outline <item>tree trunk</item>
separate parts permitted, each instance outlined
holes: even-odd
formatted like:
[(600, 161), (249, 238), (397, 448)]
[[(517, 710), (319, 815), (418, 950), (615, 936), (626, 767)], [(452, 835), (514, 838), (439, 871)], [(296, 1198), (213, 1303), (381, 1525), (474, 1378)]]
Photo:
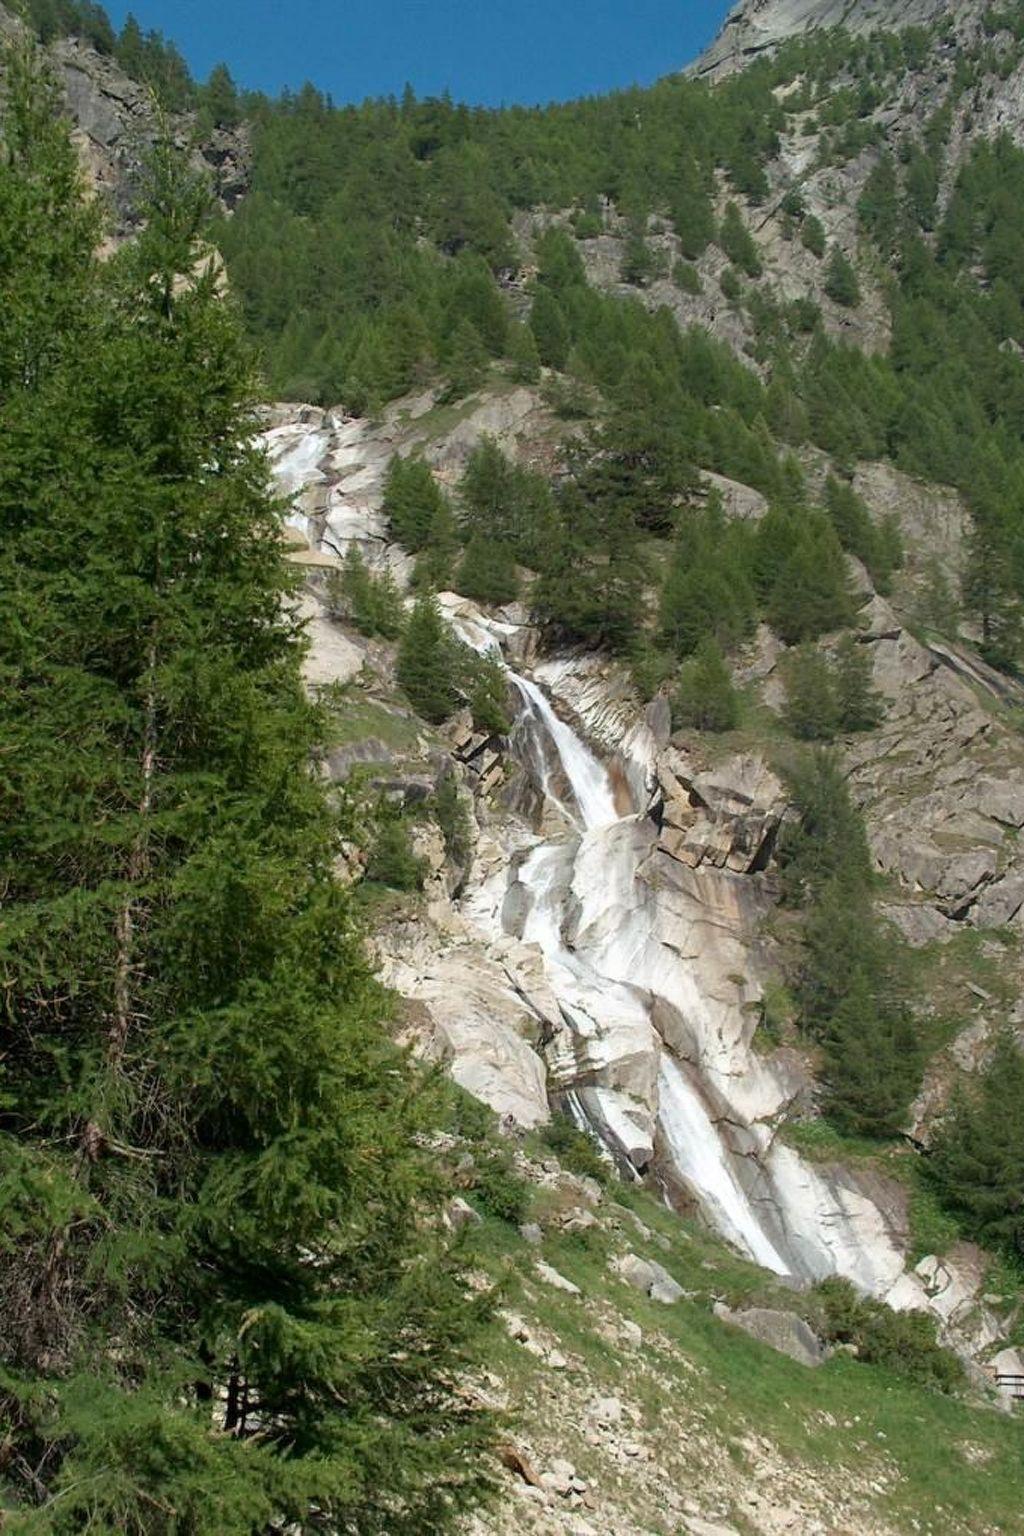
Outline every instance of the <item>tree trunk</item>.
[(119, 1065), (125, 1052), (132, 1015), (132, 975), (137, 902), (135, 888), (148, 870), (148, 840), (146, 822), (152, 807), (152, 793), (156, 755), (156, 705), (154, 676), (156, 664), (156, 640), (151, 640), (148, 656), (148, 679), (145, 708), (141, 765), (142, 775), (142, 792), (138, 808), (140, 824), (129, 855), (127, 871), (127, 888), (116, 922), (116, 948), (113, 1016), (108, 1036), (108, 1061), (113, 1068)]

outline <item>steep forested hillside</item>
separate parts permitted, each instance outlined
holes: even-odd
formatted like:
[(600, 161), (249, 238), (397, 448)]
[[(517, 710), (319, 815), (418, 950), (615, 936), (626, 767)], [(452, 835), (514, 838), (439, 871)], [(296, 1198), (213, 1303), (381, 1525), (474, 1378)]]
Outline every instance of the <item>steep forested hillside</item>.
[[(584, 415), (588, 387), (642, 422), (650, 449), (743, 480), (778, 501), (783, 473), (776, 449), (815, 444), (842, 464), (876, 457), (965, 491), (976, 517), (967, 605), (983, 626), (987, 654), (1012, 663), (1019, 643), (1017, 606), (1024, 574), (1020, 526), (1022, 366), (1021, 182), (1024, 158), (1008, 135), (970, 137), (992, 80), (1012, 74), (1021, 59), (1012, 17), (990, 12), (979, 40), (953, 57), (942, 31), (915, 30), (864, 39), (827, 32), (793, 44), (714, 90), (689, 79), (548, 111), (471, 112), (447, 102), (382, 102), (336, 111), (310, 87), (288, 102), (258, 107), (253, 194), (218, 235), (275, 390), (368, 411), (441, 372), (454, 399), (468, 390), (494, 360), (527, 380), (542, 366), (563, 376), (563, 413)], [(733, 313), (740, 360), (669, 317), (664, 277), (685, 297), (714, 285), (713, 305)], [(620, 239), (621, 263), (614, 304), (585, 282), (590, 249), (609, 233)], [(868, 302), (889, 347), (848, 345), (843, 331)], [(833, 172), (826, 219), (809, 206), (805, 183), (819, 193), (823, 172)], [(891, 120), (906, 92), (928, 103), (911, 124)], [(540, 207), (560, 213), (524, 224), (521, 216)], [(708, 271), (711, 247), (728, 263)]]

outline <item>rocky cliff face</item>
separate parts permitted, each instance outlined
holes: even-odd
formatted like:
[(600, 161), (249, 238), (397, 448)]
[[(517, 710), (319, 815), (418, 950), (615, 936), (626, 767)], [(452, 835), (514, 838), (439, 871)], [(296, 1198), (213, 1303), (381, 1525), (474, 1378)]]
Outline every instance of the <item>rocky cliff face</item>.
[(976, 19), (982, 8), (975, 0), (741, 0), (729, 14), (717, 39), (692, 68), (694, 72), (713, 80), (742, 68), (759, 55), (772, 50), (787, 40), (814, 31), (837, 27), (860, 33), (883, 29), (894, 30), (931, 23), (943, 17)]
[[(53, 73), (62, 87), (77, 146), (89, 185), (107, 202), (111, 212), (110, 236), (115, 243), (129, 236), (138, 224), (137, 209), (139, 176), (144, 157), (160, 132), (160, 114), (149, 90), (127, 76), (115, 61), (73, 37), (58, 38), (46, 51)], [(245, 124), (236, 129), (217, 129), (201, 135), (195, 118), (189, 114), (170, 114), (163, 123), (174, 143), (209, 180), (213, 191), (225, 212), (234, 208), (247, 189), (251, 163), (249, 131)], [(25, 28), (0, 4), (0, 41), (25, 37)]]

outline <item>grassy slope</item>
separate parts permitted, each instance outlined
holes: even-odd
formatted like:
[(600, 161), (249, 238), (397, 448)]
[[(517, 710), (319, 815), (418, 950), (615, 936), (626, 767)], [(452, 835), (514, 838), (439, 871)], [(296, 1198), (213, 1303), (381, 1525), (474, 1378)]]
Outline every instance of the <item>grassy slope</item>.
[[(683, 1529), (678, 1498), (690, 1492), (702, 1509), (746, 1532), (770, 1529), (768, 1509), (791, 1510), (795, 1529), (858, 1532), (990, 1533), (1024, 1531), (1019, 1505), (1024, 1422), (941, 1395), (839, 1354), (816, 1371), (800, 1366), (714, 1317), (712, 1299), (787, 1306), (786, 1293), (692, 1222), (682, 1221), (645, 1191), (615, 1186), (601, 1208), (600, 1225), (584, 1233), (547, 1232), (542, 1250), (529, 1249), (509, 1227), (489, 1219), (471, 1238), (481, 1268), (505, 1275), (506, 1305), (525, 1320), (541, 1342), (560, 1351), (569, 1363), (556, 1370), (509, 1337), (496, 1344), (491, 1369), (503, 1384), (509, 1417), (541, 1467), (556, 1456), (569, 1459), (587, 1482), (600, 1513), (667, 1536)], [(692, 1296), (670, 1308), (651, 1301), (609, 1271), (609, 1254), (627, 1249), (662, 1262)], [(625, 1428), (617, 1438), (596, 1430), (588, 1403), (613, 1394), (626, 1406)], [(537, 1253), (582, 1289), (579, 1299), (546, 1285), (532, 1269)], [(614, 1339), (624, 1317), (644, 1330), (640, 1350)], [(622, 1433), (636, 1452), (624, 1456)], [(629, 1211), (649, 1230), (644, 1236)]]

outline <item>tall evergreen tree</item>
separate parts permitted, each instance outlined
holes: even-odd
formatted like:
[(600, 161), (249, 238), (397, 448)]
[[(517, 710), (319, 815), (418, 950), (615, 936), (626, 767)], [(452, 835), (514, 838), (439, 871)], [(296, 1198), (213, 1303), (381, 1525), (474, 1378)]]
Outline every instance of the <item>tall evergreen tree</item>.
[(539, 286), (535, 295), (531, 310), (529, 324), (535, 340), (540, 361), (543, 365), (557, 369), (563, 369), (568, 359), (571, 335), (562, 307), (552, 291), (544, 286)]
[[(5, 108), (0, 237), (7, 247), (0, 339), (0, 734), (4, 742), (0, 957), (5, 1020), (0, 1130), (3, 1313), (0, 1330), (5, 1493), (39, 1530), (234, 1533), (322, 1524), (352, 1533), (444, 1531), (480, 1488), (480, 1425), (456, 1385), (476, 1323), (437, 1221), (443, 1188), (417, 1140), (431, 1123), (431, 1102), (382, 1027), (386, 1012), (332, 866), (342, 829), (309, 768), (320, 725), (300, 686), (301, 652), (263, 459), (253, 445), (250, 367), (212, 269), (193, 271), (205, 206), (161, 151), (148, 198), (146, 234), (104, 270), (95, 266), (71, 149), (46, 94), (19, 64)], [(77, 284), (77, 295), (45, 311), (19, 277), (31, 269), (42, 293)]]
[(432, 516), (426, 540), (417, 557), (413, 575), (413, 584), (418, 590), (440, 591), (450, 587), (460, 546), (457, 524), (448, 498), (443, 495)]
[(513, 602), (518, 595), (519, 583), (513, 550), (508, 544), (477, 534), (470, 539), (459, 567), (456, 587), (462, 595), (483, 603), (499, 605)]
[(739, 720), (739, 702), (729, 667), (713, 637), (705, 637), (699, 644), (694, 655), (682, 668), (672, 704), (673, 724), (718, 733), (734, 730)]
[(861, 303), (861, 293), (856, 271), (849, 260), (838, 246), (835, 246), (827, 264), (825, 280), (825, 293), (836, 303), (843, 307), (854, 308)]
[(1020, 1259), (1024, 1257), (1024, 1056), (1009, 1028), (1000, 1035), (990, 1061), (974, 1081), (961, 1084), (934, 1141), (927, 1166), (943, 1199), (962, 1216), (970, 1231), (984, 1242), (999, 1243)]
[(439, 723), (451, 715), (457, 704), (460, 668), (457, 642), (445, 620), (435, 597), (426, 591), (416, 601), (407, 621), (398, 652), (397, 678), (417, 712), (433, 723)]
[(788, 728), (799, 740), (829, 742), (835, 737), (839, 724), (839, 711), (834, 677), (825, 656), (814, 646), (803, 644), (785, 656), (783, 670), (786, 693), (785, 718)]
[(384, 483), (383, 506), (392, 536), (408, 551), (415, 553), (423, 549), (430, 539), (432, 527), (445, 499), (444, 494), (434, 477), (428, 464), (420, 457), (395, 455), (390, 462)]
[(843, 638), (837, 650), (835, 670), (835, 696), (839, 726), (843, 731), (856, 732), (874, 729), (881, 721), (883, 714), (882, 700), (871, 684), (873, 672), (871, 651), (851, 634)]

